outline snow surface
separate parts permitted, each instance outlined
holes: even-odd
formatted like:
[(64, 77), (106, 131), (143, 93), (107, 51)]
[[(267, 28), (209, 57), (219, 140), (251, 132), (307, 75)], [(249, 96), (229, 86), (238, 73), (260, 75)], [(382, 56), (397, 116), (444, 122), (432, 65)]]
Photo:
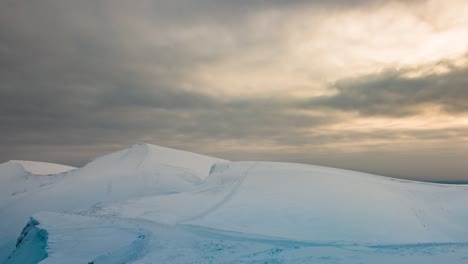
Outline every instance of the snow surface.
[(208, 174), (212, 165), (217, 162), (223, 162), (224, 160), (187, 152), (146, 144), (135, 144), (126, 149), (100, 157), (78, 169), (50, 176), (29, 175), (20, 164), (10, 162), (0, 165), (0, 199), (0, 217), (2, 221), (0, 225), (0, 261), (5, 258), (14, 247), (14, 241), (27, 221), (28, 217), (40, 211), (74, 212), (86, 209), (99, 202), (122, 201), (130, 198), (173, 193), (190, 190), (201, 183)]
[[(408, 181), (345, 170), (301, 164), (266, 162), (232, 162), (182, 151), (146, 144), (136, 144), (126, 149), (98, 158), (81, 168), (52, 176), (47, 184), (26, 188), (22, 194), (12, 194), (17, 182), (4, 180), (1, 189), (0, 218), (0, 261), (8, 256), (7, 263), (36, 263), (40, 257), (43, 263), (160, 263), (443, 263), (468, 263), (468, 185), (447, 185)], [(0, 179), (19, 179), (25, 170), (13, 164), (0, 164)]]
[(358, 243), (383, 245), (392, 244), (464, 242), (468, 240), (468, 229), (466, 225), (468, 221), (468, 187), (452, 186), (404, 181), (355, 172), (315, 166), (283, 163), (259, 162), (232, 162), (217, 165), (203, 186), (193, 191), (163, 196), (144, 198), (114, 204), (102, 209), (103, 214), (109, 213), (127, 218), (145, 219), (170, 225), (183, 224), (285, 239), (323, 243), (347, 244)]
[(62, 177), (68, 172), (77, 168), (51, 163), (38, 162), (28, 161), (10, 161), (0, 164), (0, 208), (11, 203), (11, 200), (15, 200), (39, 188), (52, 184)]
[[(125, 263), (137, 258), (145, 246), (147, 235), (144, 230), (127, 226), (123, 223), (117, 223), (103, 219), (93, 218), (80, 215), (75, 215), (59, 213), (40, 213), (33, 216), (30, 222), (35, 222), (35, 228), (46, 234), (46, 247), (43, 247), (46, 256), (40, 263), (44, 264), (77, 263)], [(44, 241), (35, 241), (29, 244), (40, 244)], [(21, 242), (18, 248), (21, 248)], [(9, 259), (13, 261), (14, 257)]]
[(48, 175), (61, 173), (76, 169), (75, 167), (68, 166), (59, 164), (42, 162), (31, 161), (17, 160), (11, 160), (10, 162), (12, 163), (21, 165), (25, 171), (31, 174), (40, 175)]

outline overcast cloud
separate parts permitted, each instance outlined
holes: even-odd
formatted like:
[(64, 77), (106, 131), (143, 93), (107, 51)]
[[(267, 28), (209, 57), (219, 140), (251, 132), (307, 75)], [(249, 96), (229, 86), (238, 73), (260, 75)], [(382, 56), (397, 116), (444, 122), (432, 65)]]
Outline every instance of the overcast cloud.
[(381, 1), (375, 0), (337, 1), (137, 1), (20, 1), (3, 1), (0, 13), (0, 160), (21, 159), (48, 161), (80, 166), (99, 155), (142, 141), (235, 160), (244, 159), (290, 161), (334, 166), (412, 179), (468, 181), (468, 110), (468, 5), (462, 1)]

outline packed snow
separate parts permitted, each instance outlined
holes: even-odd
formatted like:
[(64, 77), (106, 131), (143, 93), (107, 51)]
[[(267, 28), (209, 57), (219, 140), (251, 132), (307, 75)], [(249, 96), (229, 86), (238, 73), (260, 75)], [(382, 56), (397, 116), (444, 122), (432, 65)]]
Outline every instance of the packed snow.
[[(0, 218), (0, 262), (11, 263), (384, 263), (468, 263), (468, 185), (448, 185), (409, 181), (338, 169), (301, 164), (269, 162), (233, 162), (183, 151), (146, 144), (135, 144), (126, 149), (100, 157), (81, 168), (75, 169), (41, 163), (40, 170), (28, 163), (8, 162), (0, 165)], [(32, 174), (33, 170), (47, 175)]]

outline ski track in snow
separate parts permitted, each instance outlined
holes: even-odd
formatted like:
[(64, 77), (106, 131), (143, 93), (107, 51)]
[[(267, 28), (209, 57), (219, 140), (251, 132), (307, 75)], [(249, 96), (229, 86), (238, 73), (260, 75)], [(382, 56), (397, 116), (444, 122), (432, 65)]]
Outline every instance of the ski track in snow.
[(247, 168), (244, 172), (242, 176), (237, 181), (232, 184), (233, 186), (230, 192), (219, 202), (212, 207), (205, 211), (199, 214), (184, 220), (178, 222), (177, 224), (183, 224), (192, 221), (196, 219), (202, 218), (215, 211), (221, 207), (221, 206), (227, 202), (235, 195), (245, 179), (248, 175), (249, 172), (257, 166), (257, 163), (254, 163), (254, 164)]

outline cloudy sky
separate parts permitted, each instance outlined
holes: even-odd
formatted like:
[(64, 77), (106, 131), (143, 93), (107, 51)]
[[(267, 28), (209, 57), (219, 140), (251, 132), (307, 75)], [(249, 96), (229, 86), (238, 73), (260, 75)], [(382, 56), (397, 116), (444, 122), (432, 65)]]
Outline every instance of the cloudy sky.
[(13, 158), (48, 161), (80, 166), (99, 155), (123, 148), (132, 143), (145, 142), (236, 160), (277, 160), (326, 165), (412, 179), (443, 181), (468, 181), (468, 4), (465, 0), (413, 1), (345, 0), (156, 0), (152, 1), (100, 0), (69, 1), (65, 0), (2, 0), (0, 11), (0, 163)]

